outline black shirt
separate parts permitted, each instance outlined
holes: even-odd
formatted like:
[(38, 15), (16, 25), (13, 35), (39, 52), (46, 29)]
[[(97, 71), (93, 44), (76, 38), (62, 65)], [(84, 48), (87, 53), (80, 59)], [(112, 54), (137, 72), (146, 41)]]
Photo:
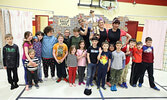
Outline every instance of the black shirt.
[(104, 27), (104, 31), (100, 31), (100, 28), (99, 30), (100, 34), (99, 43), (98, 41), (98, 46), (101, 47), (102, 43), (105, 42), (106, 38), (107, 40), (107, 32), (105, 28)]
[(97, 62), (97, 57), (99, 53), (99, 47), (94, 48), (91, 46), (89, 47), (87, 52), (89, 53), (90, 62), (94, 64), (98, 63)]
[(63, 43), (65, 43), (68, 47), (69, 43), (68, 45), (69, 37), (68, 38), (68, 39), (64, 37), (64, 39)]
[(121, 40), (120, 39), (120, 35), (121, 33), (120, 29), (117, 29), (116, 32), (113, 32), (112, 29), (109, 29), (108, 34), (109, 43), (112, 44), (114, 44), (115, 45), (117, 41)]
[(3, 65), (7, 67), (8, 68), (20, 67), (19, 66), (19, 49), (17, 45), (15, 44), (14, 44), (11, 46), (7, 44), (3, 47)]
[[(86, 44), (86, 46), (85, 44), (86, 48), (87, 50), (90, 45), (90, 40), (89, 39), (91, 28), (89, 27), (88, 26), (87, 35), (79, 35), (82, 36)], [(84, 32), (85, 30), (81, 27), (80, 26), (80, 30)]]

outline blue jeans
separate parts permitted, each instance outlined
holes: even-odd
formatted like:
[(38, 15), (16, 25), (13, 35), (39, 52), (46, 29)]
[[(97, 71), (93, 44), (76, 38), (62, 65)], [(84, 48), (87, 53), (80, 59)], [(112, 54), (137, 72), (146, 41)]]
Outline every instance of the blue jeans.
[(37, 74), (38, 75), (38, 79), (42, 79), (42, 75), (41, 64), (41, 58), (38, 58), (39, 62)]
[(23, 67), (24, 67), (25, 75), (24, 73), (25, 84), (28, 85), (27, 73), (27, 69), (24, 64), (25, 64), (25, 61), (27, 60), (22, 59)]
[(88, 85), (92, 84), (93, 78), (95, 74), (97, 66), (97, 64), (90, 63), (89, 65), (88, 63), (87, 73), (87, 77), (86, 86), (90, 86)]

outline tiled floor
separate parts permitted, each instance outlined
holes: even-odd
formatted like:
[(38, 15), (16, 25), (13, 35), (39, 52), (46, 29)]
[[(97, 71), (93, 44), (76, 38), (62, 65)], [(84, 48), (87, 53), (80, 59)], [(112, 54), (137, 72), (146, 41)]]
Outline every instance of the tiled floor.
[[(10, 86), (7, 81), (6, 76), (6, 71), (3, 69), (0, 70), (0, 100), (16, 100), (14, 99), (21, 100), (55, 100), (53, 99), (60, 100), (65, 100), (69, 99), (74, 100), (74, 99), (81, 100), (93, 100), (97, 99), (102, 100), (129, 100), (127, 99), (136, 100), (162, 100), (167, 100), (167, 72), (165, 72), (157, 70), (154, 71), (154, 76), (157, 87), (161, 89), (160, 91), (157, 91), (150, 88), (149, 85), (147, 75), (145, 76), (144, 83), (142, 88), (136, 87), (134, 88), (128, 85), (130, 87), (127, 89), (119, 87), (117, 89), (119, 90), (116, 92), (111, 92), (109, 87), (107, 85), (107, 90), (103, 90), (103, 89), (98, 90), (96, 89), (97, 87), (96, 86), (92, 87), (92, 94), (89, 96), (84, 95), (84, 90), (85, 86), (84, 85), (73, 87), (69, 87), (69, 84), (63, 81), (62, 81), (59, 83), (57, 83), (51, 79), (49, 79), (43, 83), (39, 83), (40, 87), (39, 89), (36, 89), (34, 86), (31, 90), (27, 91), (24, 90), (24, 72), (22, 67), (21, 66), (18, 70), (19, 76), (19, 84), (20, 84), (19, 88), (18, 88), (14, 90), (10, 90)], [(129, 80), (129, 76), (128, 74), (128, 78)], [(129, 72), (130, 74), (130, 69)], [(76, 82), (77, 84), (77, 79)]]

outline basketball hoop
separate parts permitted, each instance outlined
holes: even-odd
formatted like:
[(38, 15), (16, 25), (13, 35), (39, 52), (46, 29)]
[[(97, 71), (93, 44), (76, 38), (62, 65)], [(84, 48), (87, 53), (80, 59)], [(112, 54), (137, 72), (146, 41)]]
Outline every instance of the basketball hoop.
[(100, 3), (100, 7), (102, 8), (110, 14), (112, 14), (113, 11), (117, 9), (118, 5), (118, 4), (117, 0), (101, 0)]

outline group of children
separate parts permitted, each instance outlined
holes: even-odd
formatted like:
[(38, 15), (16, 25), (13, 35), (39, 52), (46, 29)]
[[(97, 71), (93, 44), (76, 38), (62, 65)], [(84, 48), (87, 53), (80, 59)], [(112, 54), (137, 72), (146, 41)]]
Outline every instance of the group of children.
[[(53, 34), (53, 27), (48, 26), (44, 29), (44, 33), (40, 32), (36, 33), (34, 38), (32, 38), (32, 33), (28, 31), (24, 33), (23, 54), (22, 60), (24, 67), (25, 72), (25, 76), (26, 90), (31, 89), (33, 84), (32, 81), (34, 78), (35, 87), (39, 88), (38, 82), (43, 82), (42, 78), (41, 61), (42, 59), (44, 76), (44, 80), (47, 81), (48, 77), (48, 69), (50, 66), (51, 72), (51, 76), (54, 81), (55, 79), (55, 69), (56, 67), (58, 80), (55, 82), (59, 83), (62, 79), (67, 82), (69, 82), (70, 87), (75, 86), (76, 71), (78, 70), (78, 74), (79, 80), (78, 84), (81, 85), (81, 84), (85, 85), (86, 84), (86, 88), (89, 88), (89, 86), (94, 86), (93, 81), (94, 77), (96, 77), (97, 90), (101, 85), (104, 90), (106, 89), (105, 84), (110, 86), (111, 91), (117, 91), (117, 84), (122, 87), (128, 88), (126, 80), (129, 66), (130, 68), (131, 56), (132, 58), (132, 62), (130, 82), (130, 86), (136, 87), (137, 81), (139, 80), (138, 86), (141, 87), (143, 82), (144, 73), (147, 70), (149, 78), (150, 87), (156, 90), (160, 90), (154, 85), (153, 68), (153, 63), (154, 57), (152, 43), (152, 39), (149, 37), (146, 38), (146, 45), (143, 46), (142, 42), (137, 42), (136, 46), (136, 39), (130, 39), (128, 43), (124, 48), (121, 41), (117, 41), (115, 45), (110, 44), (106, 41), (102, 43), (101, 47), (98, 47), (98, 38), (94, 36), (91, 40), (92, 45), (86, 49), (86, 44), (82, 37), (79, 35), (80, 29), (76, 27), (72, 30), (74, 35), (69, 38), (70, 32), (66, 29), (64, 35), (60, 34), (56, 37)], [(12, 43), (13, 39), (12, 34), (7, 34), (5, 38), (7, 43), (3, 49), (3, 59), (4, 67), (7, 69), (8, 81), (11, 85), (11, 90), (18, 87), (17, 83), (18, 81), (17, 68), (19, 65), (19, 50), (17, 45)], [(85, 71), (87, 65), (87, 70), (86, 83), (84, 81)], [(68, 70), (69, 80), (67, 77), (66, 68)], [(11, 74), (11, 70), (13, 73), (13, 79)], [(107, 74), (107, 80), (105, 79)]]

